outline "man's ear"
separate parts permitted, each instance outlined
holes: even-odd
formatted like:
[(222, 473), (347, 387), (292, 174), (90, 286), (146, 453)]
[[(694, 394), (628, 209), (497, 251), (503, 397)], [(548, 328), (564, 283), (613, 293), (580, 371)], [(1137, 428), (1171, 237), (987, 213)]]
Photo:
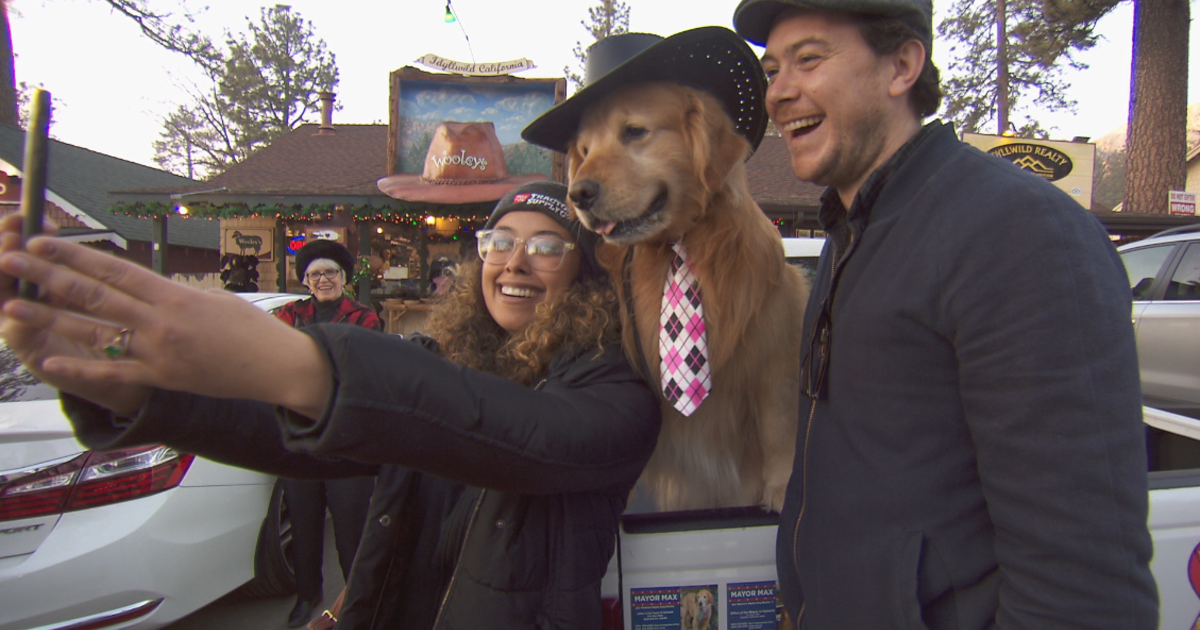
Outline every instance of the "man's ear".
[(895, 52), (890, 55), (892, 66), (892, 79), (889, 85), (888, 94), (893, 97), (899, 97), (907, 93), (918, 79), (927, 60), (927, 54), (924, 46), (919, 40), (911, 39), (906, 42)]

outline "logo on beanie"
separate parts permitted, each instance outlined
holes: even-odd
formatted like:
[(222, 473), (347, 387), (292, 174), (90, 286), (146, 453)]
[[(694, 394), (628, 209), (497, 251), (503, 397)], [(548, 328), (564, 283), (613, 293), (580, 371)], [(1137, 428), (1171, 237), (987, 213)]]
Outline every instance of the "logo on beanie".
[(522, 193), (514, 196), (513, 200), (513, 204), (522, 204), (532, 206), (539, 206), (563, 218), (564, 220), (569, 219), (569, 214), (568, 209), (565, 203), (555, 198), (539, 193)]

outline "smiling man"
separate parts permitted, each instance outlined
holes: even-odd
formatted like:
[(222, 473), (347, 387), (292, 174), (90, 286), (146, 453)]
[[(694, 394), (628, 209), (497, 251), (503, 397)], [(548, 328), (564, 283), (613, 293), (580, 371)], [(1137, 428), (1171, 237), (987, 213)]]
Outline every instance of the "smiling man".
[(768, 78), (767, 111), (786, 141), (796, 177), (828, 186), (819, 217), (829, 235), (804, 323), (807, 338), (801, 359), (805, 395), (795, 465), (780, 523), (777, 564), (780, 590), (793, 625), (804, 630), (859, 628), (981, 629), (986, 628), (1156, 628), (1158, 595), (1148, 565), (1152, 549), (1147, 527), (1147, 483), (1138, 373), (1126, 276), (1102, 226), (1073, 200), (1046, 182), (963, 144), (949, 125), (921, 122), (936, 111), (940, 100), (937, 70), (930, 61), (932, 10), (930, 0), (742, 0), (733, 18), (739, 35), (767, 48), (761, 62)]

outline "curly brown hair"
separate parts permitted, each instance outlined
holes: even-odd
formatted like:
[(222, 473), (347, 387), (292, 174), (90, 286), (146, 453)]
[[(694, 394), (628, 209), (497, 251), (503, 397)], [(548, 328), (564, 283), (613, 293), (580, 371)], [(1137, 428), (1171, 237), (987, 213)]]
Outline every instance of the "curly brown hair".
[(611, 281), (606, 275), (578, 280), (551, 302), (539, 304), (536, 309), (537, 318), (519, 334), (511, 335), (497, 324), (488, 311), (483, 297), (480, 261), (474, 260), (459, 266), (449, 291), (434, 305), (425, 333), (438, 341), (442, 356), (455, 363), (505, 377), (528, 386), (544, 374), (552, 358), (561, 351), (575, 356), (619, 339), (619, 321), (617, 296)]

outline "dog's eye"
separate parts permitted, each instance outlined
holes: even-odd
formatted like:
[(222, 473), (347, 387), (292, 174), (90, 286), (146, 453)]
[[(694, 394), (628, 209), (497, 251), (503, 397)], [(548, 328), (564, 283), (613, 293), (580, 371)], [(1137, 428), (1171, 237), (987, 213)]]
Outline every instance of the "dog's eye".
[(631, 124), (626, 126), (624, 130), (624, 135), (627, 140), (634, 140), (643, 137), (648, 131), (646, 128)]

